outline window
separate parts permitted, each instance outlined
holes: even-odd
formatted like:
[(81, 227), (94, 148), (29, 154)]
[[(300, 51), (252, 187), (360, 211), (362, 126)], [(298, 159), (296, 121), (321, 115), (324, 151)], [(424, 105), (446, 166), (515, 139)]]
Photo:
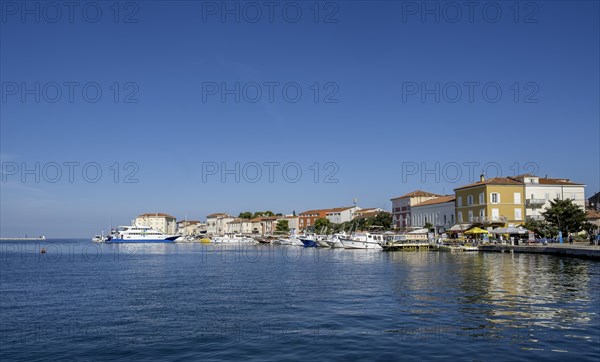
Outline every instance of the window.
[(521, 193), (517, 192), (515, 193), (514, 194), (514, 203), (516, 204), (520, 204), (521, 202)]
[(463, 217), (462, 212), (458, 212), (457, 215), (458, 213), (458, 221), (462, 223), (463, 221)]
[(458, 197), (457, 200), (457, 205), (458, 207), (462, 207), (462, 197)]
[(492, 204), (496, 204), (500, 203), (500, 197), (499, 193), (491, 193), (490, 196), (490, 201)]
[(484, 193), (480, 193), (479, 196), (479, 204), (484, 204)]
[(482, 221), (485, 216), (485, 209), (481, 209), (479, 213), (479, 217), (482, 219), (479, 221)]
[(515, 220), (522, 220), (522, 212), (520, 208), (515, 208), (514, 212), (515, 216)]
[(468, 195), (467, 198), (467, 205), (472, 205), (473, 203), (473, 197), (472, 195)]
[(470, 210), (468, 212), (468, 218), (469, 222), (472, 222), (473, 220), (473, 212), (474, 211)]

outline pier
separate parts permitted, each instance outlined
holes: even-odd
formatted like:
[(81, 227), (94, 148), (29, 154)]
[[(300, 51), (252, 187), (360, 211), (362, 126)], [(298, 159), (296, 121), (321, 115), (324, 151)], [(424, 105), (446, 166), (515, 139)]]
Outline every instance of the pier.
[(420, 242), (407, 242), (405, 243), (394, 243), (385, 245), (382, 245), (383, 251), (426, 251), (431, 249), (432, 245), (426, 241), (426, 243)]
[(588, 243), (576, 243), (572, 245), (568, 244), (533, 245), (519, 245), (515, 246), (505, 245), (483, 245), (479, 246), (479, 251), (496, 252), (532, 253), (537, 254), (548, 254), (553, 255), (577, 257), (589, 259), (600, 260), (600, 246), (589, 245)]

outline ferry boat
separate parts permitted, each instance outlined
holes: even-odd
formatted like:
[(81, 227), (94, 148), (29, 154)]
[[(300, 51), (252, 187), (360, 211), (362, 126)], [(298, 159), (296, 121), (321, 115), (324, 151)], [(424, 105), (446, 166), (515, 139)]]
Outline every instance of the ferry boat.
[(180, 235), (166, 235), (149, 227), (140, 225), (133, 225), (131, 226), (119, 226), (116, 231), (109, 236), (106, 241), (108, 243), (173, 243)]

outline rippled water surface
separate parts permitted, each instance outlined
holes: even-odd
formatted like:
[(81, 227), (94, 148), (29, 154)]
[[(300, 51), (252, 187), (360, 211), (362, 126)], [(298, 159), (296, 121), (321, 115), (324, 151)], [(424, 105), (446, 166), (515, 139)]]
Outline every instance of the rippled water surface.
[(345, 360), (354, 359), (385, 360), (394, 359), (411, 360), (434, 359), (503, 360), (570, 359), (579, 361), (600, 359), (600, 262), (544, 255), (497, 253), (384, 252), (378, 251), (309, 249), (279, 246), (220, 246), (197, 244), (106, 245), (80, 240), (50, 240), (42, 242), (0, 242), (0, 357), (4, 360), (48, 361), (83, 359), (120, 360), (142, 359), (157, 360)]

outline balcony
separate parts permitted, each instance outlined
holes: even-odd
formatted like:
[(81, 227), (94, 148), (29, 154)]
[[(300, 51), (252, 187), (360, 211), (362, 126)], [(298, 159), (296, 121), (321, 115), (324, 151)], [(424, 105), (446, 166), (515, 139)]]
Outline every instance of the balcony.
[(495, 224), (500, 223), (504, 224), (507, 222), (507, 218), (504, 216), (485, 216), (483, 217), (473, 217), (472, 222), (472, 223), (485, 224)]
[(531, 219), (537, 221), (543, 221), (544, 219), (545, 218), (541, 215), (529, 215), (528, 214), (527, 219)]
[(541, 208), (546, 202), (546, 200), (544, 199), (538, 199), (532, 198), (530, 199), (526, 199), (526, 207), (531, 208)]

